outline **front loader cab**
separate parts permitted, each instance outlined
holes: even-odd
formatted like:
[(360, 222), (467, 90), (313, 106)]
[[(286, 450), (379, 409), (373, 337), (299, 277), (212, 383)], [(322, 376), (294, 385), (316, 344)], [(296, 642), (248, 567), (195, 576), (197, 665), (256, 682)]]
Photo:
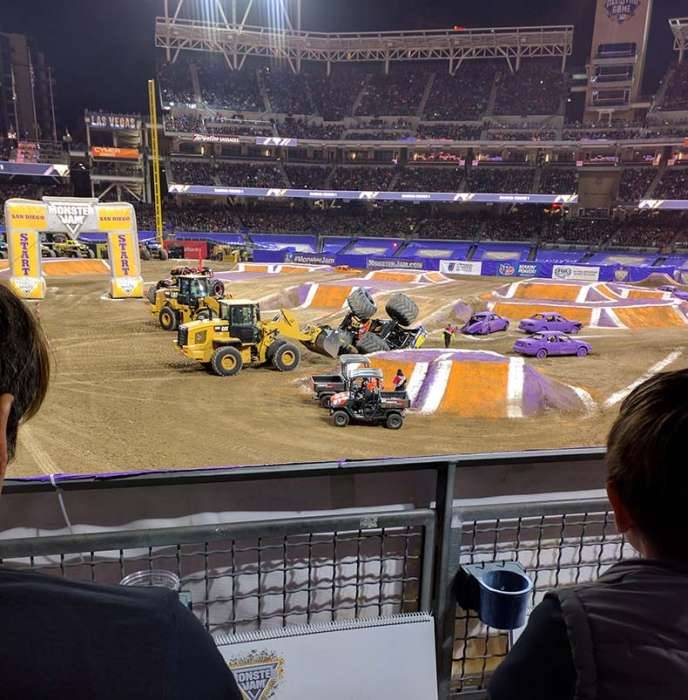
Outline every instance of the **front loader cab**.
[(229, 301), (222, 301), (220, 305), (220, 318), (229, 323), (230, 335), (235, 338), (246, 344), (256, 344), (260, 342), (261, 336), (261, 331), (259, 327), (260, 319), (260, 310), (257, 304), (249, 301), (235, 300)]
[(209, 288), (209, 281), (207, 277), (196, 275), (185, 275), (177, 278), (178, 293), (177, 300), (180, 305), (192, 307), (197, 307), (200, 301), (210, 295)]

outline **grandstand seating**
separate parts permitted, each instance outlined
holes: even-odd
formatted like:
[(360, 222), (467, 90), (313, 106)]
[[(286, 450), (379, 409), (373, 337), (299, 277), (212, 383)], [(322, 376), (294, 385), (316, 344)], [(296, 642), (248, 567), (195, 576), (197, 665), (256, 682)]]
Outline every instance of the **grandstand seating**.
[(668, 85), (661, 108), (665, 110), (688, 110), (688, 62), (684, 61), (677, 65)]
[(465, 175), (462, 168), (439, 165), (429, 165), (431, 166), (409, 167), (402, 170), (395, 186), (397, 191), (446, 192), (458, 192)]
[(533, 59), (522, 62), (520, 69), (514, 75), (502, 69), (497, 78), (498, 87), (494, 114), (552, 115), (560, 112), (567, 89), (567, 79), (559, 64), (545, 59)]
[(656, 197), (664, 199), (684, 199), (688, 198), (688, 168), (685, 167), (681, 168), (673, 168), (666, 171), (661, 180), (654, 194)]
[(628, 168), (624, 170), (620, 183), (619, 196), (619, 201), (626, 203), (634, 202), (640, 200), (645, 194), (656, 176), (657, 172), (654, 168), (648, 167), (642, 168)]
[(480, 166), (471, 170), (468, 176), (465, 190), (471, 192), (505, 192), (528, 193), (533, 191), (534, 170), (529, 168), (514, 168)]
[(389, 76), (377, 72), (372, 74), (363, 88), (363, 94), (355, 114), (372, 116), (383, 115), (413, 115), (417, 113), (421, 105), (421, 101), (430, 76), (428, 68), (407, 63), (401, 63), (390, 66)]
[(453, 76), (448, 75), (446, 65), (437, 68), (424, 113), (426, 119), (430, 121), (465, 121), (479, 118), (485, 113), (497, 70), (497, 63), (490, 61), (465, 61)]
[(234, 110), (238, 112), (255, 112), (264, 110), (264, 104), (260, 95), (255, 70), (247, 67), (240, 71), (229, 71), (223, 56), (206, 56), (196, 65), (201, 94), (201, 101), (212, 107)]
[(578, 178), (576, 170), (570, 167), (559, 167), (553, 166), (545, 169), (542, 174), (539, 191), (542, 193), (553, 194), (567, 194), (577, 192), (577, 182)]

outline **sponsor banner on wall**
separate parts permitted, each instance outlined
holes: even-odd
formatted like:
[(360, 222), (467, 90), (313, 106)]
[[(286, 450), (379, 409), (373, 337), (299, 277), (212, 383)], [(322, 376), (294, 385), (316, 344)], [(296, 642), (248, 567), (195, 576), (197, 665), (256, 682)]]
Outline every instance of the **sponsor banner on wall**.
[(359, 191), (349, 190), (344, 191), (245, 187), (172, 184), (168, 187), (170, 194), (240, 196), (255, 198), (273, 197), (288, 198), (300, 198), (314, 200), (330, 199), (377, 201), (419, 201), (469, 203), (506, 203), (575, 205), (578, 201), (578, 196), (574, 194), (556, 195), (534, 194), (486, 193), (430, 192)]
[(37, 177), (64, 177), (68, 175), (70, 166), (65, 164), (27, 163), (21, 163), (6, 161), (0, 161), (0, 175), (19, 175)]
[(255, 141), (256, 145), (287, 147), (296, 147), (299, 141), (295, 138), (267, 137), (256, 137)]
[(482, 273), (482, 261), (466, 261), (442, 260), (440, 263), (440, 272), (446, 274), (452, 274), (472, 276), (480, 276)]
[(93, 129), (120, 130), (140, 130), (142, 125), (142, 121), (141, 117), (130, 115), (125, 115), (101, 113), (95, 113), (93, 114), (87, 114), (85, 120), (88, 125)]
[(367, 260), (367, 269), (398, 269), (421, 270), (425, 269), (423, 261), (405, 259), (387, 258), (369, 258)]
[(595, 282), (599, 281), (600, 275), (600, 268), (596, 266), (564, 265), (553, 265), (552, 270), (552, 279), (567, 280), (587, 282)]
[(538, 276), (538, 265), (535, 263), (526, 263), (504, 262), (497, 265), (496, 272), (497, 276), (514, 277), (534, 277)]
[[(229, 136), (209, 134), (193, 134), (193, 142), (229, 144), (237, 144), (242, 143), (242, 138), (235, 136)], [(251, 142), (248, 139), (247, 142)]]
[(334, 265), (336, 261), (335, 256), (331, 255), (319, 254), (288, 253), (285, 258), (285, 262), (312, 265)]
[(104, 147), (95, 146), (91, 148), (91, 155), (95, 158), (122, 159), (137, 160), (140, 154), (138, 150), (134, 148)]

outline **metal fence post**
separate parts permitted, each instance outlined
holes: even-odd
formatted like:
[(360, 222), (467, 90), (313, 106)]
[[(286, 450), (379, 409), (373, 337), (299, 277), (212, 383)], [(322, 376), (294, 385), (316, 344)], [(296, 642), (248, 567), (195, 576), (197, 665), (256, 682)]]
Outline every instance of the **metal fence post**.
[(451, 545), (452, 513), (456, 473), (456, 462), (451, 461), (441, 466), (437, 472), (436, 495), (436, 539), (437, 543), (434, 572), (434, 602), (433, 611), (435, 619), (438, 686), (439, 700), (445, 700), (449, 697), (454, 639), (455, 609), (451, 589), (450, 562), (452, 558)]

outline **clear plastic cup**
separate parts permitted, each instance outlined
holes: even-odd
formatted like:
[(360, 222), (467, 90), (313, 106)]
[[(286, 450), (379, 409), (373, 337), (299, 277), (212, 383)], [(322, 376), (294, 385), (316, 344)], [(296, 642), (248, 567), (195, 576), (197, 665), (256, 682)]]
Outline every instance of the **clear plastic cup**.
[(120, 581), (120, 585), (129, 586), (160, 587), (179, 592), (181, 588), (181, 583), (179, 577), (171, 571), (156, 569), (151, 570), (143, 570), (132, 573), (126, 576)]

